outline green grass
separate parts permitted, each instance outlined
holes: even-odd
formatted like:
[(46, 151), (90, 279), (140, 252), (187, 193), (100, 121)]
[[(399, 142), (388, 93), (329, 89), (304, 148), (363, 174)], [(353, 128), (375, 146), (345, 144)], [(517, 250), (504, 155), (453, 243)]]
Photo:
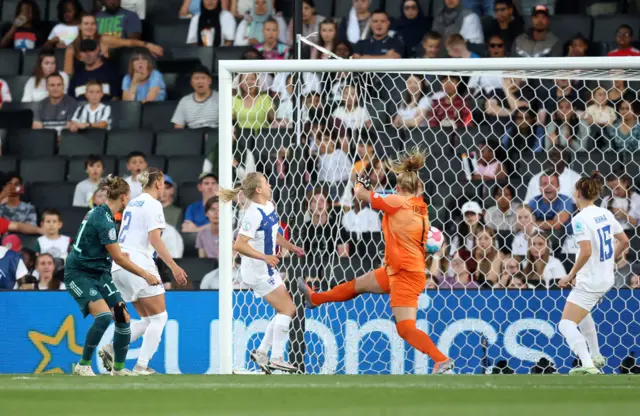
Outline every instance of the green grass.
[(640, 407), (640, 376), (601, 376), (575, 377), (558, 375), (536, 376), (268, 376), (249, 375), (239, 376), (198, 376), (180, 375), (128, 378), (116, 378), (105, 376), (90, 378), (62, 376), (1, 375), (0, 380), (0, 414), (4, 416), (29, 415), (44, 416), (67, 415), (152, 416), (169, 415), (183, 416), (200, 415), (218, 415), (269, 416), (273, 415), (330, 416), (389, 416), (419, 415), (440, 416), (471, 415), (548, 416), (625, 415), (638, 414)]

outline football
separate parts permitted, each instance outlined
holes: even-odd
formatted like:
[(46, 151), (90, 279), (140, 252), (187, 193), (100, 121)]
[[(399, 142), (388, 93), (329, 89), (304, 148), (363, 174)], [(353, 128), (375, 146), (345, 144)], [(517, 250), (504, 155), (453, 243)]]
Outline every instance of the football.
[(442, 247), (444, 239), (442, 232), (438, 229), (434, 227), (430, 227), (427, 238), (426, 245), (426, 252), (430, 254), (434, 254)]

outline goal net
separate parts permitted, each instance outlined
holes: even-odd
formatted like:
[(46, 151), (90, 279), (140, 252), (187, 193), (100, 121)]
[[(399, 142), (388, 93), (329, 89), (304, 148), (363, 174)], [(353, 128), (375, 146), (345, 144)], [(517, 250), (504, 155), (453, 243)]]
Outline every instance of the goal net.
[[(604, 63), (594, 59), (514, 59), (366, 61), (264, 61), (220, 62), (221, 123), (220, 128), (220, 186), (236, 186), (249, 171), (263, 172), (271, 184), (283, 235), (306, 251), (304, 259), (281, 250), (280, 271), (298, 310), (291, 327), (287, 358), (304, 373), (389, 374), (427, 374), (433, 365), (428, 358), (412, 349), (397, 334), (387, 295), (362, 295), (353, 300), (306, 310), (296, 280), (299, 275), (321, 292), (382, 266), (384, 247), (380, 215), (352, 198), (355, 175), (367, 174), (377, 194), (393, 194), (396, 180), (384, 163), (415, 147), (429, 153), (420, 175), (432, 225), (445, 233), (445, 244), (440, 252), (427, 256), (427, 286), (419, 300), (417, 326), (429, 334), (442, 352), (455, 360), (457, 373), (568, 372), (576, 360), (557, 329), (568, 291), (557, 288), (557, 280), (571, 269), (577, 251), (570, 220), (575, 211), (572, 188), (579, 177), (598, 169), (606, 180), (600, 204), (614, 212), (631, 239), (631, 250), (617, 265), (615, 286), (593, 311), (607, 373), (631, 371), (640, 339), (640, 294), (637, 226), (640, 219), (640, 195), (635, 187), (640, 169), (640, 107), (638, 99), (640, 61), (634, 58)], [(232, 271), (232, 242), (246, 202), (242, 197), (222, 209), (221, 245), (220, 342), (221, 371), (243, 370), (258, 371), (249, 357), (276, 311), (241, 285), (239, 274)]]

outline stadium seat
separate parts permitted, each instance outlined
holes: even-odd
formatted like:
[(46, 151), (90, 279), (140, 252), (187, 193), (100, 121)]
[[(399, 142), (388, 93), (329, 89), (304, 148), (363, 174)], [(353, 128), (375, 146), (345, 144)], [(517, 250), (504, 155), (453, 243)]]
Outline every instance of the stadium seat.
[(32, 158), (20, 160), (20, 170), (24, 183), (61, 182), (65, 180), (66, 172), (66, 159), (62, 157), (55, 156), (51, 157)]
[(219, 129), (205, 129), (204, 131), (205, 145), (205, 149), (204, 154), (207, 155), (215, 148), (217, 149), (219, 143), (218, 141), (219, 133)]
[(181, 97), (177, 90), (177, 84), (178, 74), (174, 73), (163, 73), (163, 80), (165, 84), (166, 89), (167, 99), (175, 101), (179, 100)]
[[(23, 56), (22, 67), (21, 74), (31, 76), (37, 64), (38, 59), (41, 49), (33, 49), (24, 51)], [(58, 67), (61, 68), (63, 67)]]
[[(590, 39), (592, 35), (592, 29), (593, 21), (591, 17), (587, 15), (574, 14), (572, 15), (552, 15), (550, 19), (550, 31), (558, 37), (562, 43), (572, 38), (577, 34), (580, 33), (588, 39)], [(615, 31), (613, 35), (615, 36)]]
[(191, 204), (198, 201), (202, 200), (202, 195), (197, 188), (198, 182), (184, 182), (178, 189), (177, 201), (177, 205), (181, 207), (186, 207)]
[(3, 155), (0, 159), (0, 172), (5, 172), (3, 173), (12, 172), (19, 172), (18, 166), (18, 159), (14, 156)]
[(198, 252), (195, 246), (197, 235), (197, 233), (181, 233), (183, 240), (184, 250), (183, 254), (183, 258), (198, 258)]
[(164, 21), (168, 19), (174, 19), (177, 17), (177, 13), (183, 1), (177, 0), (146, 0), (146, 20), (157, 21)]
[(59, 209), (61, 214), (63, 226), (60, 233), (69, 236), (73, 238), (76, 234), (82, 222), (88, 211), (88, 208), (80, 207), (61, 207)]
[(615, 40), (617, 28), (622, 24), (626, 24), (632, 27), (635, 37), (640, 31), (640, 17), (626, 14), (617, 14), (619, 15), (598, 16), (594, 21), (593, 36), (592, 41), (613, 41)]
[(142, 129), (149, 129), (156, 131), (168, 130), (173, 129), (173, 125), (171, 122), (177, 103), (172, 101), (167, 101), (163, 102), (144, 103), (142, 110)]
[[(84, 165), (86, 158), (85, 156), (77, 156), (69, 158), (68, 162), (67, 182), (76, 183), (87, 179), (86, 169)], [(103, 163), (104, 171), (103, 176), (116, 173), (116, 158), (111, 156), (103, 156), (101, 158)]]
[(116, 130), (121, 129), (138, 129), (141, 125), (141, 103), (135, 102), (111, 101), (110, 105), (112, 112), (112, 129)]
[(139, 151), (148, 155), (152, 154), (154, 139), (153, 131), (138, 129), (136, 130), (124, 130), (112, 131), (108, 133), (106, 152), (107, 155), (121, 156), (125, 156), (134, 151)]
[(195, 287), (199, 287), (199, 282), (206, 274), (218, 268), (218, 263), (217, 259), (184, 258), (182, 259), (176, 259), (179, 266), (182, 267), (190, 278), (190, 280), (196, 280), (198, 283), (193, 285)]
[(253, 48), (249, 46), (230, 46), (226, 47), (221, 47), (216, 49), (214, 67), (214, 72), (218, 73), (218, 67), (217, 63), (221, 60), (240, 60), (246, 51), (247, 51)]
[(0, 65), (0, 76), (5, 77), (16, 76), (20, 74), (21, 57), (22, 51), (15, 49), (0, 49), (0, 62), (2, 62), (2, 65)]
[(18, 76), (14, 76), (3, 78), (7, 83), (8, 87), (9, 87), (13, 102), (21, 102), (24, 91), (24, 88), (27, 81), (30, 77), (29, 75), (20, 75)]
[(615, 42), (606, 42), (592, 41), (589, 47), (589, 53), (593, 56), (606, 56), (609, 51), (617, 47)]
[[(350, 11), (352, 7), (352, 2), (350, 1), (339, 0), (335, 2), (334, 15), (339, 18), (348, 18)], [(370, 5), (369, 10), (373, 11), (379, 9), (381, 6), (381, 0), (370, 0)], [(396, 7), (398, 8), (401, 6), (396, 2), (392, 3), (396, 3)]]
[(49, 156), (54, 156), (57, 139), (56, 131), (49, 129), (36, 130), (26, 129), (20, 129), (10, 132), (8, 140), (8, 148), (4, 150), (8, 154), (18, 155), (22, 158), (29, 158)]
[(191, 182), (198, 179), (199, 176), (202, 172), (204, 157), (200, 156), (182, 156), (180, 157), (172, 157), (168, 159), (167, 174), (171, 176), (178, 185), (187, 182)]
[[(161, 156), (151, 155), (146, 155), (145, 159), (147, 160), (148, 167), (154, 167), (159, 169), (165, 172), (166, 165), (166, 161), (165, 157)], [(118, 161), (118, 175), (122, 177), (129, 176), (130, 174), (126, 168), (127, 162), (127, 157), (121, 157)]]
[(159, 155), (172, 156), (190, 156), (201, 155), (203, 152), (203, 132), (200, 130), (187, 130), (189, 129), (177, 130), (174, 129), (158, 133), (155, 153)]
[[(186, 43), (190, 21), (189, 19), (182, 19), (180, 20), (175, 20), (164, 22), (160, 22), (154, 25), (153, 26), (153, 36), (155, 43), (161, 45), (165, 48), (178, 47), (184, 46)], [(177, 18), (177, 11), (179, 8), (175, 10), (175, 15)]]
[(103, 154), (104, 152), (106, 139), (106, 131), (101, 129), (91, 129), (84, 132), (74, 133), (67, 130), (63, 130), (60, 141), (59, 150), (59, 155), (70, 156), (77, 156), (93, 154)]
[(196, 66), (198, 62), (208, 68), (212, 73), (214, 66), (214, 48), (210, 47), (184, 46), (171, 48), (170, 55), (172, 59), (182, 61), (193, 62), (192, 68)]
[(75, 184), (63, 182), (47, 182), (45, 183), (34, 183), (27, 188), (30, 202), (40, 211), (49, 208), (67, 208), (71, 206), (73, 201), (73, 197), (75, 190)]

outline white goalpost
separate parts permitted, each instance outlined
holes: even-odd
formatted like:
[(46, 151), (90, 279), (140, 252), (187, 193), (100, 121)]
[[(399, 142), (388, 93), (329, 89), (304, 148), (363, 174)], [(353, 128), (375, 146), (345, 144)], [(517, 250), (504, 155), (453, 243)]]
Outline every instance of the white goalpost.
[[(421, 354), (415, 353), (396, 334), (386, 295), (369, 295), (341, 304), (323, 305), (311, 311), (305, 310), (295, 277), (300, 276), (323, 291), (381, 265), (381, 234), (356, 214), (365, 208), (352, 206), (350, 190), (356, 169), (377, 177), (380, 192), (393, 192), (394, 178), (374, 163), (393, 158), (415, 145), (430, 152), (421, 176), (434, 215), (431, 222), (446, 234), (448, 256), (452, 247), (464, 248), (466, 236), (456, 243), (464, 216), (460, 209), (464, 202), (476, 201), (484, 212), (495, 205), (494, 190), (507, 184), (515, 191), (514, 200), (524, 200), (530, 180), (549, 166), (549, 150), (562, 148), (567, 167), (580, 174), (604, 168), (604, 175), (630, 176), (632, 183), (640, 176), (640, 149), (630, 148), (616, 131), (624, 116), (616, 107), (623, 101), (636, 106), (639, 96), (622, 95), (615, 104), (616, 119), (600, 123), (589, 116), (589, 106), (600, 88), (610, 92), (620, 80), (628, 86), (640, 80), (640, 58), (498, 58), (480, 59), (219, 61), (219, 186), (230, 189), (239, 183), (243, 171), (263, 170), (274, 187), (274, 197), (285, 231), (296, 244), (312, 248), (305, 259), (293, 259), (284, 252), (281, 271), (299, 311), (291, 328), (287, 359), (306, 373), (387, 374), (426, 374), (432, 364)], [(518, 373), (528, 372), (542, 359), (561, 372), (571, 367), (572, 354), (555, 328), (568, 292), (556, 289), (546, 275), (535, 280), (536, 269), (526, 246), (524, 256), (515, 256), (511, 242), (519, 231), (514, 223), (490, 232), (501, 263), (497, 279), (483, 275), (479, 286), (453, 290), (445, 283), (454, 270), (445, 262), (426, 272), (433, 277), (419, 301), (418, 326), (431, 335), (441, 350), (455, 359), (462, 373), (486, 373), (502, 366), (501, 361)], [(233, 240), (243, 201), (220, 205), (218, 356), (220, 374), (230, 374), (239, 369), (255, 369), (248, 358), (275, 312), (234, 280)], [(629, 274), (605, 299), (593, 316), (601, 331), (602, 352), (609, 360), (608, 372), (618, 372), (622, 362), (640, 342), (640, 289), (631, 290), (634, 259), (629, 258)], [(483, 147), (491, 145), (508, 176), (493, 181), (473, 174)], [(520, 148), (510, 140), (521, 133), (515, 113), (526, 119), (530, 109), (536, 118), (538, 148)], [(547, 235), (550, 254), (566, 265), (571, 262), (571, 230), (565, 230), (561, 237)], [(401, 117), (405, 96), (411, 98), (407, 79), (418, 78), (424, 103), (415, 107), (416, 121)], [(338, 122), (341, 98), (351, 95), (364, 116)], [(468, 109), (441, 110), (437, 107), (458, 99), (446, 96), (452, 78)], [(516, 274), (508, 275), (502, 262), (515, 257), (525, 282), (515, 289)], [(497, 261), (471, 241), (469, 249), (479, 271), (485, 258)], [(256, 89), (257, 114), (238, 114), (250, 110), (239, 96)], [(560, 122), (560, 102), (569, 101), (576, 121)], [(575, 86), (571, 98), (557, 95), (559, 79)], [(527, 245), (534, 240), (533, 234), (525, 232)], [(339, 163), (352, 162), (347, 172)], [(555, 134), (548, 125), (557, 123)], [(640, 249), (632, 244), (632, 255)]]

